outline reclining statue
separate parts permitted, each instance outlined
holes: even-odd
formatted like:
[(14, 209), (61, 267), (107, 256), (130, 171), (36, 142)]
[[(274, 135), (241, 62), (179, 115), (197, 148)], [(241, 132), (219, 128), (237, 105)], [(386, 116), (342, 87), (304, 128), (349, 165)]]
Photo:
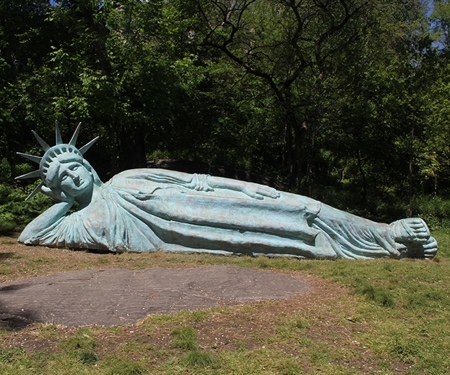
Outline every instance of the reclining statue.
[[(388, 224), (374, 222), (339, 210), (308, 197), (278, 191), (266, 186), (225, 178), (157, 169), (132, 169), (118, 174), (103, 184), (94, 169), (83, 156), (98, 137), (79, 149), (75, 146), (80, 127), (79, 125), (69, 143), (63, 144), (58, 126), (56, 126), (56, 145), (51, 147), (34, 132), (37, 139), (45, 151), (42, 157), (18, 153), (39, 164), (39, 170), (17, 177), (21, 179), (41, 176), (42, 182), (28, 198), (40, 191), (52, 197), (57, 202), (25, 227), (18, 240), (24, 244), (66, 248), (109, 250), (115, 252), (131, 251), (140, 252), (164, 251), (259, 255), (325, 259), (344, 258), (418, 257), (433, 258), (437, 251), (437, 243), (421, 218), (407, 218)], [(80, 205), (77, 211), (69, 213), (75, 201)]]

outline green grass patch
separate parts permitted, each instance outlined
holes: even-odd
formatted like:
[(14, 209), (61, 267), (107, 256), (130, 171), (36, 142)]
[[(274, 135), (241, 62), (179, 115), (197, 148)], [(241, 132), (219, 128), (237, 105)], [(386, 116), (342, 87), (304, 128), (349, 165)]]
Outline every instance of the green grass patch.
[(394, 307), (395, 303), (394, 298), (388, 289), (385, 288), (381, 285), (374, 285), (370, 283), (366, 280), (360, 279), (356, 279), (354, 283), (355, 292), (366, 296), (369, 300), (374, 301), (385, 307)]
[(69, 337), (61, 341), (59, 346), (67, 356), (77, 359), (81, 363), (85, 365), (91, 365), (97, 362), (98, 356), (95, 351), (97, 345), (97, 341), (93, 333), (87, 328), (81, 328), (76, 334)]
[(196, 350), (198, 346), (197, 337), (197, 333), (193, 328), (189, 326), (179, 327), (173, 330), (171, 334), (173, 338), (172, 345), (175, 348), (186, 350)]
[(216, 362), (214, 356), (210, 353), (202, 351), (196, 350), (192, 350), (184, 355), (181, 359), (180, 363), (189, 368), (200, 368), (213, 367)]
[(98, 365), (102, 371), (101, 373), (107, 375), (135, 375), (148, 374), (145, 364), (137, 362), (129, 358), (121, 356), (108, 356)]

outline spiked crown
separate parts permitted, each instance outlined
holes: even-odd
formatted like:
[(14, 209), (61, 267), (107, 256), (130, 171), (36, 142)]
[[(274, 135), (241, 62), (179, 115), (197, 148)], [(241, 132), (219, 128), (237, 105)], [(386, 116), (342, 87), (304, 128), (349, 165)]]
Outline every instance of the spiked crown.
[(79, 149), (76, 146), (81, 124), (81, 122), (77, 127), (69, 143), (63, 143), (60, 130), (57, 122), (55, 122), (56, 144), (51, 147), (34, 131), (32, 132), (45, 152), (42, 157), (18, 152), (16, 153), (18, 154), (38, 164), (39, 164), (39, 169), (35, 171), (16, 177), (16, 179), (24, 179), (41, 177), (43, 181), (42, 181), (26, 199), (27, 201), (29, 199), (39, 192), (42, 186), (46, 184), (46, 178), (52, 165), (55, 161), (59, 161), (67, 156), (70, 156), (81, 161), (82, 162), (84, 153), (95, 143), (98, 138), (98, 136)]

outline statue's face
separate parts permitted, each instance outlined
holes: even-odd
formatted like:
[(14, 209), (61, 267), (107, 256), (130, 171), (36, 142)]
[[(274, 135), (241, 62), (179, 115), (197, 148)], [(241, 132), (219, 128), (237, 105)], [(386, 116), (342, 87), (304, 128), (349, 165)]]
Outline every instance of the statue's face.
[(80, 196), (91, 192), (93, 187), (93, 180), (92, 176), (89, 172), (84, 165), (74, 161), (74, 162), (65, 163), (60, 166), (59, 173), (59, 178), (61, 190), (68, 195), (75, 198)]

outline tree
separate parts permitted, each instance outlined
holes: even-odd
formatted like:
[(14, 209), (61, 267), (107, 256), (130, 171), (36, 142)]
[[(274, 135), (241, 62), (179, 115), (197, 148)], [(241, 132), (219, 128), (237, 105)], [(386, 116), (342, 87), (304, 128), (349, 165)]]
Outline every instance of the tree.
[(434, 54), (429, 59), (430, 74), (429, 81), (429, 89), (426, 94), (430, 109), (427, 118), (427, 132), (424, 137), (422, 151), (418, 161), (421, 176), (424, 181), (424, 193), (431, 193), (435, 196), (441, 195), (448, 196), (450, 184), (449, 178), (450, 172), (449, 158), (450, 152), (449, 146), (450, 118), (448, 95), (450, 84), (448, 77), (450, 66), (450, 3), (446, 0), (433, 1), (433, 11), (430, 17), (430, 29), (434, 32), (435, 42)]
[(49, 7), (48, 1), (43, 0), (39, 1), (21, 0), (17, 1), (1, 1), (0, 6), (0, 126), (1, 130), (0, 137), (0, 159), (5, 158), (12, 169), (12, 175), (15, 175), (15, 152), (31, 135), (26, 134), (33, 121), (33, 117), (23, 100), (26, 89), (26, 82), (35, 69), (41, 65), (46, 55), (50, 50), (49, 38), (53, 31), (52, 27), (46, 21), (46, 13)]
[(256, 77), (266, 86), (265, 90), (273, 95), (281, 117), (279, 121), (283, 124), (285, 151), (284, 163), (289, 171), (291, 186), (299, 187), (303, 176), (308, 169), (304, 147), (307, 132), (314, 127), (320, 107), (314, 100), (321, 94), (323, 80), (333, 72), (336, 56), (357, 42), (367, 24), (367, 19), (363, 17), (371, 6), (369, 1), (268, 1), (246, 0), (244, 1), (197, 1), (198, 7), (204, 19), (204, 24), (208, 29), (202, 45), (220, 50), (249, 75)]

